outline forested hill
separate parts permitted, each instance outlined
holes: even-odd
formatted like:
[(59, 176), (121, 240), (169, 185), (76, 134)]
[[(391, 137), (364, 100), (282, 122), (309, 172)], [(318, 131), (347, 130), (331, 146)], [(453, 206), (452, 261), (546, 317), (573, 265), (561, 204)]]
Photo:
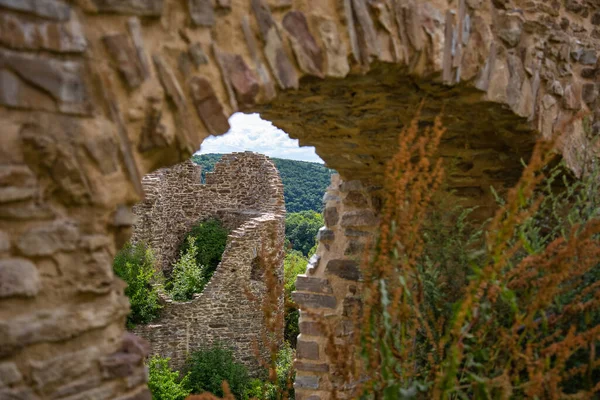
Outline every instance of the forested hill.
[[(308, 210), (313, 210), (319, 213), (322, 213), (322, 199), (326, 189), (330, 182), (330, 175), (335, 172), (320, 164), (309, 162), (283, 159), (277, 158), (271, 158), (278, 169), (281, 176), (284, 187), (284, 194), (286, 205), (286, 209), (288, 213), (298, 212)], [(204, 155), (195, 155), (191, 158), (194, 162), (202, 166), (203, 180), (205, 172), (210, 172), (223, 155), (221, 154), (208, 154)]]

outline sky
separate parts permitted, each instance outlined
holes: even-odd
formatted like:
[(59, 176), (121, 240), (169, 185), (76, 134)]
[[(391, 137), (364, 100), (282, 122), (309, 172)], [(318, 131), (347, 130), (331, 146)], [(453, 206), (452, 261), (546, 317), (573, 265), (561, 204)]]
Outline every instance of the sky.
[(231, 130), (222, 136), (211, 136), (205, 139), (200, 149), (196, 154), (223, 153), (246, 151), (251, 151), (267, 155), (271, 157), (314, 162), (323, 163), (312, 147), (299, 147), (297, 140), (292, 139), (283, 131), (275, 127), (271, 122), (261, 119), (258, 113), (251, 114), (235, 113), (229, 119)]

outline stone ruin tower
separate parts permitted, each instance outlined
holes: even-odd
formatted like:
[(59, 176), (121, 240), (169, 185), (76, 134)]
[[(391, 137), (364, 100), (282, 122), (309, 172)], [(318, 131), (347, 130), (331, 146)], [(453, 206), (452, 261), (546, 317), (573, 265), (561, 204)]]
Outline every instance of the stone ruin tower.
[[(190, 352), (218, 341), (233, 348), (235, 358), (246, 365), (252, 373), (259, 372), (259, 357), (268, 357), (268, 347), (262, 343), (262, 335), (267, 333), (262, 307), (266, 288), (264, 281), (264, 273), (275, 273), (281, 280), (283, 276), (283, 246), (285, 235), (285, 214), (283, 188), (277, 169), (267, 157), (253, 152), (226, 154), (215, 166), (214, 171), (206, 174), (206, 182), (201, 184), (201, 167), (189, 161), (145, 175), (142, 182), (146, 195), (145, 200), (134, 207), (133, 211), (137, 218), (131, 240), (146, 242), (155, 252), (157, 264), (163, 272), (169, 273), (179, 255), (178, 249), (184, 237), (195, 223), (212, 218), (219, 219), (230, 232), (222, 259), (213, 276), (203, 291), (188, 302), (174, 302), (164, 296), (159, 318), (147, 325), (137, 325), (133, 332), (148, 340), (151, 346), (151, 353), (171, 358), (171, 365), (179, 370)], [(283, 285), (277, 307), (283, 312)], [(281, 341), (284, 332), (278, 332)]]

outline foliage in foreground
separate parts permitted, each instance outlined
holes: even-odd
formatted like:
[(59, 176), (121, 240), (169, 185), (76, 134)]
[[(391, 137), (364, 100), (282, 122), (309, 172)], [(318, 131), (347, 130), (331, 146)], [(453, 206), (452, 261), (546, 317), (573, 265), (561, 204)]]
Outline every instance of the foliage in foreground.
[(176, 301), (184, 301), (191, 300), (196, 293), (201, 293), (208, 281), (205, 271), (204, 265), (200, 265), (196, 263), (198, 251), (196, 245), (196, 239), (192, 236), (187, 236), (188, 245), (186, 251), (182, 252), (179, 259), (174, 265), (168, 289), (171, 298)]
[(148, 364), (149, 378), (148, 385), (151, 392), (153, 400), (183, 400), (192, 392), (188, 389), (189, 383), (187, 375), (181, 380), (178, 372), (171, 370), (168, 364), (170, 358), (162, 358), (158, 356), (150, 357)]
[(113, 262), (114, 273), (128, 284), (124, 294), (130, 299), (131, 311), (127, 319), (127, 324), (130, 329), (136, 324), (143, 324), (151, 321), (158, 316), (161, 307), (159, 303), (158, 291), (153, 284), (159, 281), (159, 274), (155, 271), (154, 258), (151, 249), (142, 243), (138, 243), (134, 245), (127, 243), (116, 255)]
[[(432, 163), (443, 131), (439, 117), (434, 126), (420, 131), (416, 119), (400, 134), (399, 151), (388, 166), (382, 224), (373, 262), (362, 267), (365, 283), (363, 313), (355, 316), (360, 331), (353, 349), (336, 347), (331, 339), (327, 351), (348, 382), (367, 376), (355, 393), (389, 399), (444, 399), (573, 398), (591, 398), (600, 391), (600, 364), (596, 357), (600, 335), (599, 222), (597, 212), (597, 175), (573, 191), (567, 184), (567, 191), (557, 195), (548, 190), (544, 193), (544, 184), (557, 178), (546, 168), (552, 158), (548, 144), (538, 144), (518, 184), (508, 192), (504, 203), (483, 231), (474, 230), (475, 240), (470, 243), (468, 234), (450, 261), (427, 249), (428, 239), (425, 230), (434, 191), (441, 185), (443, 172), (440, 161)], [(448, 287), (454, 269), (458, 285)], [(356, 362), (354, 349), (362, 355), (361, 362)]]

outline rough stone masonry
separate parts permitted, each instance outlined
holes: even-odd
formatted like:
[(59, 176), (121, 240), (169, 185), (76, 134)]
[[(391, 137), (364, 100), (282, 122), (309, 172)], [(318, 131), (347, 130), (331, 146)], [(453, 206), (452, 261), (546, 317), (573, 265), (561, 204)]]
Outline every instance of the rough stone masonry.
[(382, 170), (396, 147), (398, 131), (411, 119), (416, 106), (425, 100), (421, 124), (428, 124), (442, 108), (447, 129), (439, 154), (447, 161), (448, 185), (457, 201), (490, 209), (490, 184), (501, 192), (518, 178), (521, 158), (527, 158), (535, 139), (565, 132), (557, 147), (576, 174), (596, 152), (595, 138), (600, 128), (598, 105), (600, 10), (595, 0), (122, 0), (0, 0), (0, 399), (148, 399), (143, 362), (147, 349), (142, 341), (124, 332), (128, 305), (121, 282), (112, 274), (111, 261), (117, 249), (131, 236), (132, 206), (143, 199), (142, 176), (159, 168), (185, 161), (207, 136), (228, 131), (228, 116), (237, 111), (258, 112), (305, 145), (312, 145), (329, 166), (341, 173), (328, 195), (325, 228), (320, 235), (321, 244), (296, 297), (302, 308), (296, 382), (297, 399), (326, 400), (340, 383), (335, 380), (335, 367), (324, 352), (322, 333), (304, 311), (322, 311), (344, 342), (347, 308), (360, 303), (360, 279), (350, 244), (376, 233)]
[[(261, 363), (269, 360), (269, 346), (262, 341), (270, 333), (275, 335), (280, 344), (283, 339), (283, 325), (276, 333), (270, 330), (262, 309), (268, 299), (265, 295), (267, 289), (264, 274), (275, 274), (279, 280), (283, 280), (283, 254), (285, 235), (285, 214), (283, 188), (277, 169), (265, 155), (246, 152), (225, 155), (215, 166), (214, 171), (206, 174), (206, 184), (201, 183), (201, 167), (189, 161), (145, 175), (142, 182), (146, 198), (132, 208), (136, 218), (131, 240), (150, 244), (162, 272), (169, 272), (179, 256), (178, 249), (184, 237), (195, 223), (213, 218), (219, 219), (230, 232), (220, 264), (204, 290), (189, 302), (175, 302), (164, 295), (159, 318), (149, 324), (136, 326), (133, 332), (149, 341), (152, 353), (171, 358), (171, 366), (180, 370), (190, 352), (219, 342), (233, 349), (235, 359), (245, 364), (255, 375), (261, 370)], [(271, 305), (275, 314), (283, 312), (283, 285), (278, 281), (280, 290), (277, 303)]]

